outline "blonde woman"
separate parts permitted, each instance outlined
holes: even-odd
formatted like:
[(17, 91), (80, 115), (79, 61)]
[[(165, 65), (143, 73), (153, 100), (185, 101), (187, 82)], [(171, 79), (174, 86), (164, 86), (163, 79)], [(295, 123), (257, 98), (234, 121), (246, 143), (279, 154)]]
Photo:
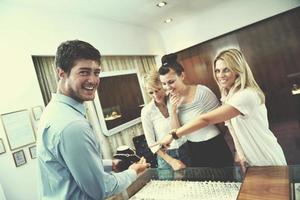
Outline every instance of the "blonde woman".
[[(256, 82), (250, 69), (244, 57), (240, 51), (236, 49), (230, 49), (222, 52), (215, 58), (213, 67), (214, 77), (221, 91), (221, 100), (223, 105), (210, 112), (200, 115), (191, 121), (173, 132), (179, 138), (194, 131), (216, 123), (224, 122), (228, 127), (233, 139), (237, 153), (237, 159), (243, 168), (245, 165), (256, 166), (287, 165), (285, 157), (282, 149), (278, 143), (276, 138), (269, 128), (264, 94)], [(170, 136), (166, 136), (160, 143), (167, 146), (174, 139)]]
[(160, 140), (171, 130), (170, 125), (170, 120), (169, 113), (167, 107), (167, 97), (165, 92), (163, 89), (160, 81), (158, 72), (152, 70), (145, 78), (145, 85), (147, 92), (152, 98), (151, 102), (144, 107), (141, 112), (142, 125), (147, 143), (153, 153), (156, 153), (157, 155), (158, 168), (164, 169), (168, 168), (172, 168), (174, 170), (178, 170), (186, 167), (189, 163), (189, 159), (187, 145), (185, 144), (186, 140), (182, 137), (180, 140), (174, 141), (169, 144), (170, 148), (166, 151), (161, 150), (160, 146), (155, 144)]

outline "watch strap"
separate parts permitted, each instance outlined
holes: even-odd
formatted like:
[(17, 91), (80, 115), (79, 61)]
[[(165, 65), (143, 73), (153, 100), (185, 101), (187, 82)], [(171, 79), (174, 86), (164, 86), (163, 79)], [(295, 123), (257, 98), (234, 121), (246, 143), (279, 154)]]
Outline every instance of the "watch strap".
[(176, 140), (179, 139), (178, 135), (176, 134), (176, 130), (177, 129), (173, 130), (169, 133), (173, 136), (171, 137)]

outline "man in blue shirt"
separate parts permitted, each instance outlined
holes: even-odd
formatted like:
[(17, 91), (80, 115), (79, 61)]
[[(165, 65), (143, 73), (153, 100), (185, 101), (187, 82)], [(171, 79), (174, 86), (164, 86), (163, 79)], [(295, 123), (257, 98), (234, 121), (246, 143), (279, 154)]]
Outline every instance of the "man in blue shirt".
[(104, 171), (104, 164), (101, 156), (99, 143), (97, 143), (93, 130), (89, 122), (85, 117), (86, 114), (83, 102), (93, 100), (95, 96), (95, 92), (100, 82), (99, 75), (101, 70), (100, 65), (100, 52), (90, 44), (79, 40), (65, 41), (58, 47), (55, 60), (59, 79), (57, 93), (52, 95), (52, 99), (44, 110), (40, 123), (38, 131), (37, 153), (38, 157), (38, 166), (40, 177), (40, 195), (42, 199), (53, 200), (71, 199), (74, 200), (85, 200), (94, 199), (101, 200), (123, 191), (136, 179), (138, 174), (144, 171), (149, 165), (143, 158), (137, 163), (132, 164), (129, 169), (118, 173), (109, 173)]

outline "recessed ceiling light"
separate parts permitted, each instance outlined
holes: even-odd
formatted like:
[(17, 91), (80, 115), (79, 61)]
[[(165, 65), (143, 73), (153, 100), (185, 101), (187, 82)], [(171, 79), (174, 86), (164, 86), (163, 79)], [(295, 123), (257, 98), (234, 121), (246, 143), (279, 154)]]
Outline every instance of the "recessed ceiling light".
[(167, 5), (167, 3), (163, 1), (161, 2), (160, 2), (157, 4), (155, 5), (158, 7), (162, 7), (166, 5)]
[(163, 21), (166, 23), (169, 23), (173, 21), (173, 19), (171, 18), (169, 18)]

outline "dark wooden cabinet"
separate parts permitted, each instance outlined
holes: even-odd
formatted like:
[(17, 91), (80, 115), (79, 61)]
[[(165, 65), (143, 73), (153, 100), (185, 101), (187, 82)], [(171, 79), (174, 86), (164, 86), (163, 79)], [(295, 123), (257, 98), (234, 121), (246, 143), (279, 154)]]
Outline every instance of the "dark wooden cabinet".
[(196, 84), (198, 83), (206, 85), (214, 91), (220, 97), (218, 88), (213, 78), (212, 69), (212, 63), (215, 56), (218, 52), (224, 49), (234, 47), (239, 48), (244, 54), (252, 70), (257, 81), (266, 95), (266, 105), (268, 109), (268, 114), (270, 122), (275, 122), (293, 119), (297, 119), (299, 115), (297, 108), (297, 103), (291, 94), (292, 84), (288, 77), (289, 74), (300, 73), (300, 7), (294, 9), (234, 31), (181, 51), (177, 52), (179, 60), (184, 66), (187, 77), (187, 83)]

